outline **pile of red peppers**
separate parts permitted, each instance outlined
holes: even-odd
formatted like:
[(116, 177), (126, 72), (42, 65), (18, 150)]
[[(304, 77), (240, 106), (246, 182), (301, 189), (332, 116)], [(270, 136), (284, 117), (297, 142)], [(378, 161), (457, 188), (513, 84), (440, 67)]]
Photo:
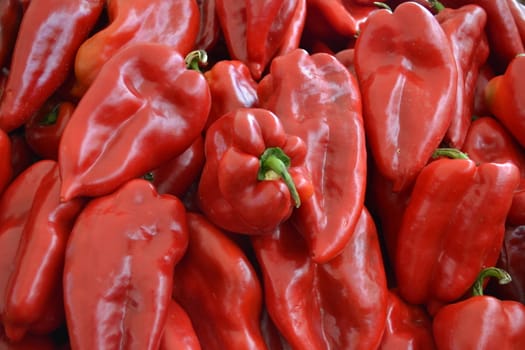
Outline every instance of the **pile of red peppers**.
[(0, 349), (275, 350), (525, 349), (525, 3), (521, 0), (234, 0), (0, 0)]

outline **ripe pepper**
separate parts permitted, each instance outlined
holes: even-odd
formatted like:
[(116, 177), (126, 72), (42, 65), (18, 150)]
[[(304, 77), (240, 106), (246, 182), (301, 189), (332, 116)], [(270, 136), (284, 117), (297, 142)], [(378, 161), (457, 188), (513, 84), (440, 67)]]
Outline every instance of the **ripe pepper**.
[(267, 349), (259, 327), (262, 304), (262, 293), (261, 286), (254, 268), (242, 250), (222, 231), (200, 214), (188, 212), (187, 217), (190, 237), (187, 252), (175, 268), (174, 277), (174, 298), (188, 313), (201, 345), (202, 349)]
[(525, 42), (525, 3), (515, 0), (506, 0), (511, 13), (517, 28), (523, 44)]
[(184, 152), (201, 134), (210, 109), (210, 93), (204, 76), (198, 72), (186, 69), (183, 57), (169, 46), (158, 44), (145, 43), (127, 46), (114, 55), (102, 68), (96, 79), (78, 104), (63, 133), (59, 148), (59, 163), (63, 181), (61, 195), (65, 201), (76, 196), (96, 196), (110, 193), (129, 179), (139, 177)]
[(201, 346), (189, 317), (185, 310), (173, 299), (169, 302), (167, 314), (168, 313), (159, 349), (162, 350), (200, 350)]
[(22, 125), (35, 113), (66, 79), (70, 69), (74, 62), (75, 54), (94, 26), (102, 11), (105, 1), (101, 0), (46, 0), (31, 2), (24, 14), (21, 22), (12, 57), (7, 85), (0, 104), (0, 127), (6, 131), (10, 131)]
[(44, 336), (31, 335), (18, 342), (14, 343), (5, 337), (5, 336), (0, 329), (0, 349), (3, 350), (57, 350), (57, 345), (51, 336), (43, 335)]
[(12, 149), (11, 140), (8, 134), (0, 130), (0, 196), (6, 187), (11, 181), (13, 176), (12, 153)]
[(159, 348), (168, 311), (173, 285), (173, 273), (174, 267), (186, 251), (188, 240), (188, 231), (185, 208), (175, 196), (158, 194), (151, 183), (143, 179), (134, 179), (127, 182), (116, 191), (106, 196), (101, 196), (90, 201), (78, 216), (71, 233), (66, 252), (63, 279), (64, 300), (69, 338), (73, 349), (125, 348), (150, 350)]
[(298, 49), (290, 53), (273, 59), (270, 69), (270, 73), (261, 80), (258, 86), (259, 106), (270, 110), (278, 116), (287, 134), (299, 136), (306, 142), (307, 148), (305, 164), (311, 175), (315, 193), (297, 208), (291, 218), (307, 242), (313, 259), (319, 263), (328, 261), (340, 253), (352, 236), (363, 207), (366, 182), (366, 150), (365, 137), (361, 112), (361, 96), (356, 80), (334, 56), (323, 53), (310, 55), (304, 50)]
[(395, 268), (397, 283), (401, 297), (413, 304), (425, 304), (432, 314), (444, 303), (452, 302), (460, 298), (474, 282), (481, 268), (488, 266), (493, 266), (496, 262), (502, 245), (505, 228), (505, 220), (511, 204), (513, 193), (520, 181), (519, 169), (513, 163), (483, 163), (478, 165), (463, 154), (452, 149), (438, 149), (434, 154), (438, 158), (423, 168), (416, 180), (403, 216), (399, 233), (395, 261)]
[(485, 88), (485, 96), (487, 105), (492, 114), (507, 128), (521, 145), (525, 148), (525, 77), (523, 73), (525, 70), (525, 54), (516, 56), (511, 61), (503, 74), (495, 75), (487, 84)]
[(109, 24), (84, 42), (79, 48), (75, 60), (75, 75), (77, 80), (76, 93), (82, 95), (93, 82), (103, 65), (118, 51), (124, 46), (142, 42), (157, 43), (169, 46), (184, 57), (193, 48), (199, 29), (199, 10), (196, 0), (173, 0), (169, 1), (159, 0), (113, 0), (107, 2), (107, 12)]
[(199, 30), (196, 38), (194, 48), (209, 51), (214, 48), (220, 37), (220, 32), (219, 21), (215, 10), (216, 6), (216, 0), (197, 0), (199, 11)]
[(0, 69), (10, 64), (11, 57), (22, 15), (22, 10), (21, 5), (18, 0), (3, 0), (0, 4)]
[(450, 125), (453, 111), (457, 84), (457, 69), (449, 42), (437, 19), (424, 7), (414, 2), (404, 2), (395, 8), (393, 13), (386, 9), (381, 9), (371, 14), (365, 23), (355, 45), (355, 67), (363, 99), (363, 118), (369, 149), (378, 169), (385, 177), (393, 182), (393, 190), (398, 191), (411, 184), (428, 161), (443, 139)]
[(312, 195), (313, 187), (309, 174), (305, 167), (306, 144), (297, 136), (287, 134), (277, 116), (268, 110), (257, 108), (246, 109), (241, 108), (224, 115), (213, 123), (207, 131), (205, 138), (205, 162), (198, 186), (198, 195), (199, 207), (211, 222), (228, 231), (244, 234), (260, 234), (272, 231), (282, 222), (289, 218), (294, 208), (300, 207), (301, 203)]
[(323, 264), (318, 264), (312, 260), (306, 243), (289, 221), (284, 223), (270, 235), (253, 236), (252, 241), (257, 260), (260, 266), (263, 279), (265, 302), (269, 314), (277, 327), (290, 346), (295, 349), (374, 349), (379, 346), (386, 322), (387, 290), (385, 273), (375, 224), (367, 210), (363, 209), (354, 233), (345, 248), (338, 256)]
[(437, 346), (439, 350), (468, 349), (486, 350), (493, 349), (521, 349), (525, 347), (525, 305), (515, 301), (504, 301), (483, 294), (483, 280), (487, 277), (497, 277), (500, 283), (506, 283), (511, 279), (506, 271), (489, 267), (481, 271), (473, 287), (472, 297), (462, 301), (444, 306), (433, 318), (433, 331)]

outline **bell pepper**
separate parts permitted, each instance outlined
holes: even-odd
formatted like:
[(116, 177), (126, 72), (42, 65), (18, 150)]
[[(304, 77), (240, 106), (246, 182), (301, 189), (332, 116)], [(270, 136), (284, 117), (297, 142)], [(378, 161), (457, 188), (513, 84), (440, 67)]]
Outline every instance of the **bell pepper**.
[(511, 13), (522, 41), (525, 45), (525, 4), (517, 0), (506, 0)]
[(171, 195), (159, 195), (151, 183), (143, 179), (134, 179), (127, 182), (115, 192), (89, 201), (76, 220), (70, 235), (66, 250), (63, 279), (64, 301), (69, 338), (73, 349), (129, 348), (149, 350), (158, 349), (167, 317), (173, 286), (173, 276), (174, 267), (185, 253), (188, 243), (188, 231), (185, 208), (180, 200)]
[(166, 45), (148, 43), (127, 46), (114, 55), (102, 68), (96, 79), (78, 104), (63, 133), (59, 148), (59, 161), (62, 180), (61, 197), (65, 200), (78, 196), (96, 196), (108, 194), (127, 181), (140, 176), (184, 152), (201, 134), (210, 109), (210, 94), (205, 77), (197, 71), (186, 69), (184, 59), (178, 52)]
[(12, 153), (12, 149), (11, 140), (8, 134), (3, 131), (0, 131), (0, 196), (4, 190), (11, 181), (13, 176)]
[(209, 51), (214, 48), (218, 41), (221, 33), (220, 32), (219, 21), (216, 12), (216, 0), (197, 0), (199, 11), (199, 30), (196, 38), (194, 48)]
[(14, 179), (15, 178), (26, 169), (40, 159), (29, 146), (26, 140), (23, 129), (18, 129), (11, 132), (8, 135), (11, 142), (11, 156), (12, 174), (11, 178)]
[(173, 297), (186, 311), (190, 318), (198, 338), (203, 349), (266, 349), (259, 325), (262, 305), (262, 293), (261, 286), (254, 268), (240, 247), (221, 230), (200, 214), (188, 212), (187, 217), (190, 237), (187, 252), (175, 268)]
[(488, 82), (485, 88), (485, 96), (487, 105), (492, 114), (505, 126), (522, 146), (525, 147), (525, 76), (522, 74), (525, 69), (525, 53), (514, 57), (503, 74), (497, 75)]
[(404, 2), (395, 8), (394, 13), (384, 8), (372, 13), (364, 24), (355, 44), (355, 68), (363, 100), (363, 119), (370, 152), (378, 170), (388, 179), (393, 181), (393, 190), (398, 191), (410, 185), (431, 157), (432, 153), (442, 141), (450, 125), (455, 102), (455, 97), (457, 86), (457, 69), (449, 41), (437, 19), (424, 7), (414, 2)]
[(146, 42), (163, 44), (170, 47), (184, 57), (193, 49), (199, 28), (199, 10), (196, 0), (173, 0), (169, 1), (159, 0), (113, 0), (107, 2), (107, 12), (109, 24), (88, 39), (79, 47), (75, 60), (75, 75), (77, 83), (74, 89), (76, 94), (81, 96), (92, 83), (104, 64), (123, 47), (137, 43)]
[(5, 91), (0, 104), (0, 127), (8, 132), (23, 125), (65, 81), (74, 61), (77, 50), (87, 37), (97, 21), (105, 4), (105, 0), (46, 0), (44, 1), (32, 1), (23, 15), (12, 56), (9, 75)]
[(488, 350), (493, 349), (521, 349), (525, 347), (525, 305), (515, 301), (504, 301), (483, 294), (483, 280), (487, 277), (497, 277), (500, 283), (507, 283), (511, 278), (509, 274), (503, 270), (490, 267), (481, 271), (473, 287), (472, 296), (462, 301), (444, 306), (433, 318), (433, 331), (437, 346), (439, 350), (466, 349)]
[(485, 64), (481, 66), (478, 75), (475, 85), (473, 115), (473, 117), (490, 115), (491, 113), (487, 105), (487, 102), (485, 96), (485, 92), (486, 86), (491, 79), (495, 76), (495, 74), (489, 63), (485, 63)]
[(45, 336), (39, 336), (35, 335), (29, 336), (18, 342), (15, 343), (11, 342), (0, 330), (0, 349), (5, 350), (55, 350), (58, 348), (57, 345), (51, 336), (43, 335)]
[(160, 345), (159, 350), (200, 350), (201, 346), (189, 317), (185, 310), (174, 300), (172, 298), (168, 305), (167, 317)]
[(456, 301), (466, 293), (475, 280), (480, 270), (487, 266), (492, 266), (496, 263), (503, 241), (506, 217), (511, 205), (513, 193), (520, 181), (519, 169), (513, 163), (485, 163), (479, 164), (467, 158), (464, 154), (453, 149), (439, 149), (433, 154), (438, 158), (423, 168), (416, 180), (403, 216), (398, 236), (398, 241), (394, 265), (400, 296), (407, 301), (414, 304), (425, 304), (431, 315), (444, 304)]
[(260, 325), (262, 334), (265, 340), (266, 345), (269, 350), (285, 350), (290, 349), (290, 345), (288, 343), (283, 337), (277, 328), (275, 324), (269, 315), (266, 307), (263, 304), (263, 307)]
[(305, 167), (306, 145), (302, 139), (297, 136), (287, 134), (277, 116), (268, 110), (257, 108), (246, 109), (241, 108), (224, 115), (213, 123), (207, 131), (205, 138), (205, 163), (200, 178), (198, 189), (199, 207), (211, 222), (225, 230), (242, 234), (263, 234), (271, 231), (290, 217), (294, 208), (300, 207), (301, 203), (312, 195), (314, 190), (309, 174)]
[(18, 0), (3, 0), (0, 4), (0, 69), (10, 64), (11, 57), (22, 15), (22, 7)]
[(278, 116), (287, 134), (299, 136), (306, 142), (307, 152), (305, 160), (306, 168), (310, 172), (315, 193), (307, 200), (302, 201), (301, 207), (295, 209), (291, 219), (307, 242), (313, 259), (319, 263), (329, 261), (340, 253), (351, 238), (363, 207), (366, 182), (366, 151), (365, 136), (361, 111), (361, 96), (356, 80), (334, 56), (323, 53), (310, 55), (305, 50), (299, 49), (273, 59), (268, 75), (260, 81), (258, 86), (259, 106), (270, 110)]
[(253, 248), (260, 266), (263, 280), (265, 303), (270, 316), (286, 341), (295, 349), (376, 349), (380, 344), (386, 320), (387, 296), (386, 278), (375, 224), (367, 210), (363, 209), (355, 230), (344, 250), (336, 257), (325, 263), (319, 264), (312, 259), (305, 241), (289, 221), (282, 224), (270, 235), (252, 236)]

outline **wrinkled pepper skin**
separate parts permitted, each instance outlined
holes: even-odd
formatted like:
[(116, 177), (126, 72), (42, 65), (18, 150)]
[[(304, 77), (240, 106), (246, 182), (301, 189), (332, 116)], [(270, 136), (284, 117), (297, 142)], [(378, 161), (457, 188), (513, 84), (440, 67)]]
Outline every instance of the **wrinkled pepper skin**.
[(222, 231), (200, 214), (188, 212), (187, 216), (190, 236), (187, 252), (183, 258), (175, 268), (174, 277), (174, 298), (187, 312), (191, 320), (202, 348), (211, 350), (236, 349), (267, 349), (259, 327), (262, 305), (262, 293), (261, 286), (254, 268), (242, 250)]
[(92, 83), (103, 65), (122, 47), (136, 43), (145, 42), (163, 44), (170, 47), (184, 57), (194, 46), (199, 28), (199, 10), (196, 0), (173, 0), (169, 1), (159, 0), (112, 0), (107, 2), (107, 9), (109, 24), (84, 42), (78, 50), (75, 60), (75, 74), (77, 81), (77, 88), (81, 95)]
[(220, 35), (219, 21), (215, 10), (216, 6), (216, 0), (197, 0), (199, 11), (199, 30), (194, 44), (195, 49), (202, 49), (206, 51), (209, 51), (214, 48), (219, 39)]
[(288, 54), (274, 58), (271, 65), (270, 73), (258, 84), (259, 106), (270, 110), (278, 116), (288, 134), (297, 135), (305, 141), (307, 146), (306, 167), (311, 174), (314, 187), (314, 194), (297, 208), (291, 218), (299, 231), (305, 238), (314, 261), (321, 263), (329, 261), (340, 253), (352, 236), (363, 207), (366, 182), (366, 148), (363, 121), (361, 113), (361, 96), (356, 80), (334, 56), (323, 53), (310, 55), (304, 50), (298, 49)]
[(487, 105), (490, 111), (512, 134), (521, 145), (525, 148), (525, 76), (523, 73), (525, 70), (525, 54), (516, 56), (509, 64), (504, 73), (496, 76), (489, 81), (485, 88), (485, 96)]
[(8, 132), (22, 125), (35, 113), (66, 79), (74, 63), (75, 55), (78, 49), (96, 23), (102, 11), (105, 1), (101, 0), (44, 0), (31, 2), (24, 14), (20, 26), (13, 53), (7, 85), (0, 104), (0, 128)]
[(375, 225), (368, 211), (364, 208), (352, 237), (343, 251), (336, 257), (324, 264), (318, 264), (313, 261), (303, 239), (289, 222), (282, 224), (272, 235), (252, 236), (253, 247), (262, 271), (265, 303), (269, 314), (282, 335), (293, 349), (376, 349), (380, 344), (386, 320), (387, 296), (387, 289), (383, 263)]
[(168, 306), (168, 313), (159, 350), (201, 350), (200, 344), (190, 319), (185, 310), (175, 301), (171, 300)]
[(363, 117), (367, 140), (371, 154), (380, 172), (394, 183), (393, 190), (398, 191), (412, 183), (443, 139), (450, 125), (455, 98), (457, 82), (457, 70), (448, 39), (436, 18), (424, 7), (414, 2), (404, 2), (395, 8), (393, 13), (385, 9), (379, 10), (370, 15), (364, 25), (355, 45), (355, 67), (363, 99)]
[(519, 169), (513, 163), (483, 163), (478, 166), (475, 162), (469, 159), (460, 159), (440, 158), (427, 165), (418, 176), (403, 216), (399, 234), (395, 262), (396, 277), (400, 295), (407, 301), (414, 304), (425, 304), (432, 315), (442, 303), (452, 302), (463, 296), (474, 282), (480, 270), (487, 266), (493, 266), (496, 262), (502, 245), (505, 228), (505, 220), (511, 204), (513, 193), (520, 181)]
[(3, 0), (0, 4), (0, 68), (2, 68), (9, 64), (11, 57), (22, 15), (22, 10), (21, 5), (18, 0)]
[(76, 220), (67, 246), (63, 278), (64, 299), (68, 331), (72, 349), (115, 349), (119, 348), (148, 350), (158, 349), (166, 320), (172, 291), (174, 267), (184, 254), (188, 243), (188, 231), (185, 208), (180, 200), (170, 195), (159, 195), (148, 181), (141, 179), (132, 179), (111, 194), (93, 199), (85, 207)]
[(11, 140), (8, 134), (0, 130), (0, 196), (4, 190), (11, 181), (13, 176), (12, 153), (12, 149)]
[(63, 133), (59, 148), (59, 163), (63, 181), (61, 196), (65, 201), (76, 196), (97, 196), (110, 193), (126, 181), (140, 176), (184, 152), (202, 132), (210, 109), (210, 93), (204, 76), (197, 71), (186, 69), (183, 57), (176, 51), (165, 45), (144, 43), (128, 46), (122, 49), (105, 64), (90, 88), (79, 102)]
[[(304, 162), (307, 150), (304, 141), (297, 136), (286, 133), (278, 117), (269, 110), (257, 108), (245, 109), (241, 108), (223, 116), (212, 124), (205, 134), (205, 163), (200, 178), (198, 189), (199, 207), (210, 221), (225, 230), (242, 234), (263, 234), (272, 231), (282, 222), (288, 219), (295, 208), (299, 206), (313, 194), (314, 188)], [(282, 154), (264, 156), (277, 148)], [(287, 165), (280, 156), (289, 157)]]

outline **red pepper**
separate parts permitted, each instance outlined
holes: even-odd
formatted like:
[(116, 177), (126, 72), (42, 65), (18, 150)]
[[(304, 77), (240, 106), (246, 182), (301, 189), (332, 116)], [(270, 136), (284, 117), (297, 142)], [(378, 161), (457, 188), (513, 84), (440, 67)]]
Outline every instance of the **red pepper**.
[(525, 44), (525, 4), (517, 0), (506, 0), (511, 13), (522, 41), (522, 44)]
[(12, 153), (12, 149), (11, 140), (9, 136), (4, 131), (0, 131), (0, 196), (6, 187), (10, 182), (13, 176)]
[(475, 280), (478, 273), (482, 268), (496, 263), (502, 245), (505, 228), (505, 220), (511, 204), (513, 193), (519, 183), (519, 170), (513, 163), (483, 163), (479, 165), (456, 150), (438, 149), (434, 156), (455, 157), (459, 159), (440, 158), (427, 165), (418, 176), (403, 216), (399, 233), (395, 261), (395, 271), (400, 295), (409, 302), (415, 304), (426, 304), (432, 314), (440, 304), (455, 301), (464, 295)]
[(308, 247), (295, 228), (288, 222), (284, 223), (270, 235), (253, 236), (252, 240), (255, 253), (262, 271), (265, 301), (268, 313), (283, 336), (293, 349), (376, 349), (380, 344), (386, 320), (387, 294), (386, 278), (375, 224), (367, 210), (363, 209), (355, 231), (345, 248), (339, 255), (328, 262), (321, 264), (315, 263), (310, 256)]
[(174, 267), (186, 251), (188, 240), (186, 213), (181, 201), (170, 195), (159, 195), (148, 181), (141, 179), (134, 179), (129, 181), (112, 194), (95, 198), (88, 203), (76, 220), (67, 245), (63, 278), (64, 298), (69, 338), (73, 349), (127, 348), (132, 349), (158, 349), (166, 320), (173, 287), (173, 273)]
[(489, 267), (481, 272), (473, 288), (473, 296), (465, 300), (445, 306), (436, 314), (433, 320), (433, 331), (437, 346), (439, 350), (468, 349), (488, 350), (493, 349), (525, 349), (525, 305), (519, 302), (511, 301), (503, 301), (490, 296), (483, 295), (482, 285), (484, 277), (497, 277), (500, 283), (507, 283), (511, 277), (504, 271)]
[(475, 83), (475, 87), (473, 107), (473, 116), (481, 116), (490, 115), (491, 113), (488, 108), (487, 103), (485, 99), (485, 89), (487, 84), (495, 75), (494, 71), (488, 63), (486, 63), (480, 67), (477, 79)]
[(186, 69), (183, 57), (176, 51), (166, 45), (145, 43), (127, 46), (121, 50), (106, 63), (90, 88), (80, 101), (63, 133), (59, 149), (59, 162), (63, 183), (61, 195), (64, 200), (79, 196), (96, 196), (110, 193), (126, 181), (140, 176), (184, 152), (201, 133), (210, 109), (210, 93), (204, 76), (198, 72)]
[(22, 15), (22, 7), (18, 0), (3, 0), (0, 4), (0, 69), (10, 64), (11, 57)]
[(386, 9), (381, 9), (373, 13), (364, 24), (355, 46), (355, 67), (363, 99), (363, 117), (367, 140), (372, 157), (381, 173), (392, 182), (394, 191), (398, 191), (410, 185), (430, 158), (434, 149), (438, 147), (450, 126), (454, 105), (457, 83), (457, 70), (448, 39), (436, 18), (424, 7), (414, 2), (405, 2), (396, 7), (393, 13)]
[(485, 88), (486, 102), (489, 109), (492, 113), (512, 134), (521, 145), (525, 147), (525, 76), (523, 73), (525, 70), (525, 54), (521, 55), (517, 55), (509, 64), (504, 73), (496, 76), (489, 81)]
[(170, 300), (167, 313), (168, 313), (159, 350), (200, 350), (201, 346), (189, 317), (185, 310), (174, 300)]
[(51, 336), (36, 336), (31, 335), (27, 337), (22, 340), (15, 343), (11, 342), (0, 330), (0, 349), (3, 350), (57, 350), (57, 345)]
[(267, 349), (259, 327), (262, 304), (262, 295), (261, 286), (254, 268), (242, 250), (219, 229), (207, 220), (204, 216), (194, 213), (187, 213), (190, 238), (187, 253), (175, 268), (174, 277), (174, 298), (187, 312), (191, 320), (202, 348), (207, 349)]
[(282, 222), (289, 218), (294, 208), (300, 207), (301, 203), (312, 195), (314, 189), (308, 172), (305, 167), (306, 145), (299, 137), (287, 134), (277, 116), (268, 110), (255, 108), (249, 109), (240, 108), (223, 116), (214, 122), (206, 132), (205, 143), (205, 163), (200, 179), (198, 191), (199, 207), (211, 222), (228, 231), (244, 234), (260, 234), (272, 231)]
[(326, 262), (338, 255), (343, 249), (352, 236), (363, 207), (366, 182), (366, 150), (365, 137), (361, 112), (361, 96), (356, 80), (334, 56), (323, 53), (311, 55), (300, 48), (288, 54), (273, 59), (269, 74), (258, 84), (259, 105), (272, 111), (278, 116), (286, 133), (298, 136), (304, 140), (307, 146), (306, 167), (311, 174), (315, 192), (309, 199), (304, 201), (291, 218), (307, 242), (313, 259), (317, 262)]
[(38, 160), (38, 156), (34, 152), (29, 146), (26, 140), (23, 129), (18, 129), (13, 131), (8, 134), (11, 142), (11, 149), (12, 179), (16, 178), (17, 176), (31, 165)]
[(109, 25), (98, 32), (83, 43), (78, 50), (75, 61), (75, 75), (77, 79), (77, 85), (75, 89), (80, 96), (91, 85), (105, 63), (121, 48), (136, 43), (146, 42), (163, 44), (170, 47), (184, 57), (194, 46), (199, 28), (199, 10), (196, 0), (173, 0), (169, 1), (159, 0), (113, 0), (107, 2), (107, 10)]
[(221, 33), (220, 32), (219, 21), (216, 12), (216, 0), (197, 0), (199, 11), (199, 30), (196, 38), (194, 48), (209, 51), (214, 48), (218, 41)]
[(86, 38), (95, 24), (102, 11), (105, 1), (101, 0), (48, 0), (44, 1), (34, 1), (30, 3), (22, 18), (13, 53), (7, 85), (0, 104), (0, 127), (6, 131), (10, 131), (24, 124), (45, 102), (58, 88), (65, 80), (74, 61), (74, 57), (79, 47)]

